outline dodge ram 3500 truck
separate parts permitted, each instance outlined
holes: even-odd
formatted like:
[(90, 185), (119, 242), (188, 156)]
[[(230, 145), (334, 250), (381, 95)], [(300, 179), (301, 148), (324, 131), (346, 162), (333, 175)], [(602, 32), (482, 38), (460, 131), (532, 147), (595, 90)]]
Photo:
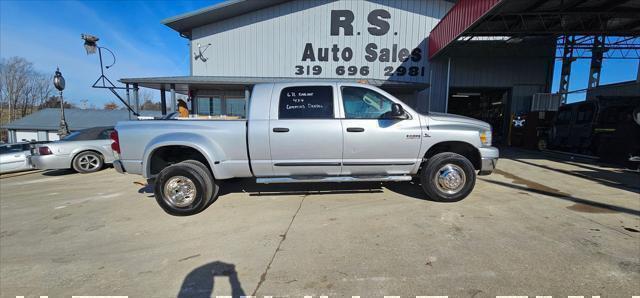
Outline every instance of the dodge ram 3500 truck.
[(456, 115), (436, 113), (420, 114), (385, 91), (365, 83), (317, 82), (262, 83), (253, 86), (246, 104), (246, 119), (218, 120), (193, 118), (131, 121), (119, 122), (112, 136), (112, 147), (119, 157), (113, 164), (119, 173), (139, 174), (153, 181), (156, 201), (168, 213), (174, 215), (191, 215), (201, 211), (218, 197), (219, 180), (242, 177), (254, 177), (258, 183), (333, 182), (369, 181), (409, 181), (418, 176), (428, 199), (447, 202), (460, 201), (471, 192), (475, 184), (476, 172), (480, 175), (490, 174), (495, 168), (499, 154), (498, 149), (491, 146), (491, 126), (484, 122)]

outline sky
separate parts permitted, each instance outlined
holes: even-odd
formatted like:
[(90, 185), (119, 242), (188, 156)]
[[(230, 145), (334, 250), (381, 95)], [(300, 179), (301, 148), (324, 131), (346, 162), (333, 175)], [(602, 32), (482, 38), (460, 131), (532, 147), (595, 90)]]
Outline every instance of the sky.
[[(100, 107), (116, 98), (107, 90), (90, 88), (99, 76), (99, 64), (98, 55), (86, 55), (80, 33), (87, 33), (100, 37), (99, 45), (108, 48), (116, 53), (116, 64), (105, 73), (113, 81), (125, 77), (183, 76), (189, 74), (189, 57), (188, 40), (180, 37), (178, 33), (160, 23), (163, 19), (215, 4), (218, 0), (207, 0), (173, 1), (169, 0), (125, 1), (70, 1), (0, 0), (0, 57), (5, 59), (14, 56), (20, 56), (32, 62), (37, 71), (52, 74), (58, 66), (66, 79), (65, 99), (79, 104), (83, 100), (88, 100), (89, 105)], [(605, 60), (601, 77), (601, 84), (633, 80), (638, 70), (638, 60)], [(570, 86), (571, 91), (587, 87), (590, 59), (581, 59), (573, 64)], [(555, 62), (552, 91), (558, 90), (561, 61)], [(569, 96), (570, 102), (584, 99), (585, 93), (576, 93)], [(111, 64), (111, 57), (104, 53), (105, 64)]]
[[(32, 62), (36, 70), (52, 76), (58, 66), (66, 79), (65, 99), (79, 104), (83, 98), (100, 109), (105, 103), (118, 100), (107, 89), (94, 89), (90, 87), (100, 75), (99, 59), (97, 54), (87, 55), (80, 37), (81, 33), (87, 33), (100, 37), (98, 44), (113, 51), (116, 56), (116, 64), (105, 73), (117, 85), (117, 80), (124, 77), (167, 76), (189, 75), (189, 55), (188, 40), (180, 37), (178, 33), (160, 23), (163, 19), (202, 8), (220, 2), (211, 0), (172, 1), (168, 0), (154, 1), (30, 1), (0, 0), (0, 57), (6, 59), (15, 56), (20, 56)], [(112, 60), (108, 53), (102, 53), (106, 64), (110, 64)]]

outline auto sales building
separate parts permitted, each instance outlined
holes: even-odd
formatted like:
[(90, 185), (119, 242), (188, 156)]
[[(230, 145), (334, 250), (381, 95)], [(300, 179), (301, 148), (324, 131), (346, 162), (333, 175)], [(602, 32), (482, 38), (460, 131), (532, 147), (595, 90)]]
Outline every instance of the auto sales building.
[[(190, 41), (191, 75), (185, 77), (139, 78), (121, 79), (122, 83), (189, 94), (198, 99), (195, 110), (229, 114), (229, 109), (241, 109), (242, 90), (216, 91), (221, 83), (232, 82), (236, 84), (290, 80), (361, 80), (383, 88), (421, 112), (431, 111), (464, 114), (490, 122), (498, 133), (504, 132), (510, 115), (529, 111), (534, 93), (550, 93), (556, 45), (555, 36), (535, 35), (522, 38), (515, 35), (504, 36), (493, 32), (466, 37), (465, 32), (507, 0), (467, 0), (455, 1), (433, 0), (360, 0), (344, 1), (322, 0), (268, 0), (256, 1), (232, 0), (164, 20), (165, 24)], [(514, 1), (520, 11), (528, 9), (532, 2), (545, 2), (543, 6), (563, 5), (563, 0), (551, 1)]]

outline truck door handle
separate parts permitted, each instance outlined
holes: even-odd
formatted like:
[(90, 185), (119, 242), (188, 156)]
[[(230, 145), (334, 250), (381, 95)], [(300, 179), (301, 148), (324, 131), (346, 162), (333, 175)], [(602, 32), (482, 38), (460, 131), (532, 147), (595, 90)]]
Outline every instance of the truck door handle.
[(348, 133), (349, 132), (363, 132), (365, 131), (364, 128), (356, 127), (350, 127), (346, 129)]
[(277, 128), (273, 128), (273, 132), (280, 133), (282, 133), (289, 132), (289, 128), (285, 128), (275, 127)]

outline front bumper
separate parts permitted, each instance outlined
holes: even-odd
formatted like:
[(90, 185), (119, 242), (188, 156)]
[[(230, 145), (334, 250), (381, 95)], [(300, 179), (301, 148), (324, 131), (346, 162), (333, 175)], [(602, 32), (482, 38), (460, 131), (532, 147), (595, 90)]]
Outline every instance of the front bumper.
[(37, 169), (45, 170), (56, 169), (67, 169), (71, 168), (71, 157), (67, 155), (32, 155), (29, 159), (32, 165)]
[(494, 147), (484, 147), (479, 149), (481, 157), (481, 167), (478, 175), (488, 175), (492, 173), (496, 167), (499, 157), (499, 150)]

